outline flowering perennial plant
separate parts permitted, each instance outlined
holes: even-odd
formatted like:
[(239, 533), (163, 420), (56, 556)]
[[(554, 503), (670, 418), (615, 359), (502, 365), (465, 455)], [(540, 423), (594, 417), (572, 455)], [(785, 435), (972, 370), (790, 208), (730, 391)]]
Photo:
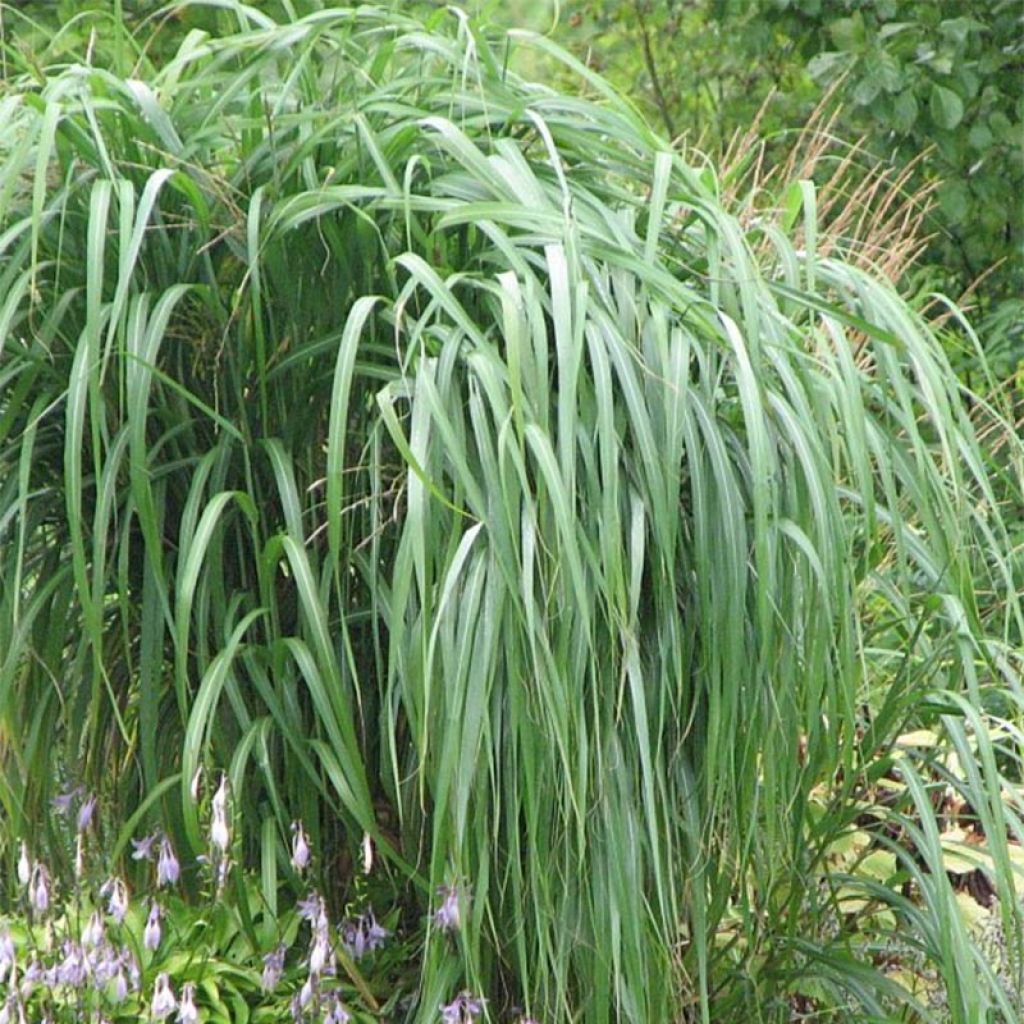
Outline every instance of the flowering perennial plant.
[[(28, 843), (21, 843), (16, 867), (23, 918), (10, 924), (0, 919), (0, 1023), (102, 1024), (129, 1019), (195, 1024), (210, 1018), (202, 1003), (217, 965), (191, 948), (184, 969), (163, 924), (170, 913), (194, 915), (185, 904), (166, 894), (180, 883), (181, 866), (170, 838), (159, 831), (132, 842), (132, 860), (155, 862), (150, 892), (132, 900), (126, 880), (114, 873), (93, 888), (76, 863), (75, 884), (61, 900), (47, 864), (33, 858)], [(346, 1024), (352, 1019), (337, 982), (337, 948), (345, 948), (357, 959), (381, 946), (388, 934), (371, 910), (346, 923), (342, 930), (332, 927), (324, 896), (315, 891), (296, 905), (294, 913), (311, 927), (307, 951), (285, 985), (288, 945), (280, 940), (271, 951), (252, 956), (263, 971), (252, 971), (246, 1002), (277, 1006), (297, 1024)], [(210, 866), (209, 890), (221, 897), (229, 863), (230, 834), (228, 792), (224, 779), (211, 802), (208, 854), (197, 859)], [(86, 831), (93, 827), (96, 800), (79, 787), (55, 799), (55, 812), (75, 826), (74, 845), (84, 856)], [(305, 871), (313, 861), (308, 836), (300, 822), (294, 826), (292, 855), (296, 870)], [(228, 913), (222, 899), (216, 899), (212, 910)], [(172, 929), (172, 938), (187, 934), (188, 928)], [(233, 976), (241, 971), (237, 962), (231, 964)]]
[[(77, 895), (71, 909), (53, 899), (51, 876), (46, 864), (32, 859), (26, 843), (21, 844), (17, 876), (30, 927), (17, 928), (24, 940), (17, 942), (9, 924), (0, 923), (0, 983), (5, 987), (5, 998), (0, 1007), (0, 1022), (20, 1022), (40, 1019), (37, 1015), (40, 1005), (47, 1007), (44, 1021), (53, 1022), (60, 1006), (71, 1009), (74, 1016), (58, 1018), (80, 1021), (124, 1003), (132, 992), (141, 991), (141, 968), (132, 947), (131, 937), (122, 926), (127, 906), (127, 893), (120, 879), (109, 879), (99, 892), (110, 897), (106, 912)], [(77, 818), (76, 851), (84, 850), (84, 832), (91, 827), (95, 798), (83, 799)], [(57, 813), (68, 814), (75, 791), (55, 800)], [(69, 924), (74, 919), (82, 923), (76, 934)], [(82, 876), (76, 861), (76, 880)]]
[(310, 864), (311, 855), (308, 837), (301, 822), (292, 822), (293, 839), (291, 864), (299, 874), (303, 874)]
[[(442, 885), (437, 890), (437, 894), (441, 899), (441, 903), (433, 916), (433, 924), (443, 932), (453, 932), (458, 930), (461, 924), (460, 898), (460, 888), (456, 885)], [(469, 895), (468, 890), (461, 894), (461, 899), (468, 900)]]
[[(292, 1017), (295, 1022), (322, 1020), (331, 1024), (343, 1024), (350, 1020), (350, 1015), (336, 990), (325, 987), (325, 980), (335, 978), (337, 961), (326, 904), (321, 894), (314, 891), (296, 905), (299, 916), (310, 924), (311, 937), (308, 955), (305, 961), (307, 975), (300, 989), (293, 998), (291, 1004)], [(264, 988), (269, 980), (274, 981), (279, 972), (279, 951), (265, 959), (264, 976)], [(300, 824), (296, 835), (303, 835)]]
[(345, 950), (355, 961), (382, 946), (390, 933), (378, 923), (371, 908), (366, 914), (360, 915), (343, 923), (340, 929), (342, 943)]
[(473, 1024), (483, 1011), (484, 999), (464, 990), (450, 1003), (441, 1007), (441, 1018), (444, 1024)]

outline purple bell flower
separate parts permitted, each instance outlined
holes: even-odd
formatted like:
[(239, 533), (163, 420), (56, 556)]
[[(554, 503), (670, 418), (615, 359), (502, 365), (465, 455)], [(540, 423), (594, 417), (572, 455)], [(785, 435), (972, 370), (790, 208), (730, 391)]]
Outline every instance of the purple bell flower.
[(133, 847), (132, 859), (137, 860), (147, 860), (151, 858), (153, 847), (160, 833), (155, 832), (150, 835), (145, 837), (140, 840), (130, 840)]
[(454, 885), (441, 885), (436, 892), (442, 897), (442, 904), (434, 913), (433, 920), (436, 927), (443, 931), (453, 931), (459, 929), (461, 922), (459, 899), (459, 888)]
[(230, 831), (227, 814), (228, 790), (227, 776), (222, 774), (219, 787), (211, 801), (211, 809), (212, 813), (210, 829), (210, 841), (222, 854), (226, 852), (230, 844)]
[(161, 973), (156, 979), (151, 1007), (152, 1016), (157, 1019), (163, 1019), (176, 1009), (177, 1003), (170, 983), (169, 974)]
[(27, 845), (23, 840), (20, 845), (20, 852), (17, 867), (17, 872), (19, 881), (22, 886), (27, 886), (31, 878), (32, 870), (32, 863), (28, 853)]
[(324, 1024), (349, 1024), (352, 1018), (350, 1014), (343, 1004), (339, 996), (335, 993), (333, 1000), (324, 1017)]
[(90, 826), (92, 822), (97, 801), (96, 795), (90, 795), (87, 799), (83, 801), (79, 808), (77, 819), (77, 828), (78, 832), (85, 832)]
[(372, 910), (367, 913), (345, 923), (340, 930), (343, 947), (355, 961), (382, 946), (390, 933), (377, 922)]
[(77, 786), (55, 797), (51, 801), (51, 805), (58, 814), (65, 815), (69, 812), (74, 801), (83, 791), (82, 786)]
[(305, 871), (310, 862), (311, 856), (307, 835), (301, 822), (293, 822), (291, 827), (293, 834), (291, 863), (297, 872), (301, 874)]
[(194, 983), (189, 982), (183, 987), (181, 1000), (178, 1007), (177, 1024), (198, 1024), (199, 1020), (199, 1013), (194, 1001), (195, 987)]
[(107, 911), (118, 925), (123, 923), (128, 907), (128, 896), (125, 884), (119, 877), (113, 877), (104, 883), (100, 889), (100, 895), (108, 898)]
[(12, 937), (6, 927), (0, 933), (0, 985), (4, 982), (9, 972), (11, 972), (16, 964), (16, 951)]
[(145, 947), (150, 950), (154, 951), (159, 947), (162, 935), (161, 922), (160, 924), (161, 910), (159, 904), (154, 901), (151, 905), (146, 925), (145, 924), (143, 941)]
[(30, 882), (30, 897), (32, 905), (39, 913), (45, 913), (50, 905), (49, 874), (46, 866), (38, 862), (34, 868), (33, 876)]
[(91, 915), (82, 933), (82, 941), (84, 946), (94, 948), (99, 947), (105, 938), (105, 930), (101, 913), (95, 910)]
[(472, 1024), (483, 1011), (483, 999), (464, 990), (449, 1004), (440, 1008), (443, 1024)]
[(273, 991), (279, 982), (284, 968), (286, 948), (282, 942), (274, 951), (265, 955), (263, 959), (264, 967), (261, 982), (262, 990), (268, 993)]
[(180, 875), (180, 866), (168, 837), (164, 834), (160, 841), (159, 854), (157, 868), (157, 878), (159, 887), (176, 884)]

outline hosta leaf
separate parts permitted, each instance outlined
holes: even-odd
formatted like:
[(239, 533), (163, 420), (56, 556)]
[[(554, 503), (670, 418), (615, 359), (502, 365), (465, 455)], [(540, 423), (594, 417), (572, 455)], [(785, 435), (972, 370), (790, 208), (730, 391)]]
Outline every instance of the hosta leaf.
[(855, 870), (857, 874), (864, 875), (883, 883), (888, 882), (896, 872), (897, 868), (895, 854), (888, 850), (881, 849), (872, 851), (857, 864)]

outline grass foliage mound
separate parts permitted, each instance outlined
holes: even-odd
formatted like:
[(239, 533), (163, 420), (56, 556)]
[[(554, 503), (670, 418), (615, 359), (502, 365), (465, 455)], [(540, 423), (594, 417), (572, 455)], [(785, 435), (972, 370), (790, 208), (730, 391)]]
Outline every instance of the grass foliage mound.
[[(46, 847), (49, 798), (71, 778), (132, 819), (108, 846), (119, 857), (139, 820), (163, 820), (181, 850), (205, 849), (190, 784), (198, 766), (227, 768), (266, 904), (276, 907), (292, 818), (302, 817), (324, 859), (325, 884), (343, 900), (370, 837), (378, 873), (417, 939), (414, 1019), (428, 1022), (459, 988), (486, 995), (494, 1021), (518, 1006), (547, 1022), (793, 1019), (1011, 1020), (1021, 990), (1022, 690), (1021, 441), (982, 396), (963, 392), (930, 326), (887, 283), (838, 251), (817, 255), (814, 186), (797, 181), (752, 217), (736, 217), (712, 168), (689, 166), (599, 79), (541, 38), (487, 39), (451, 12), (426, 25), (374, 9), (329, 10), (279, 25), (254, 8), (223, 1), (221, 35), (193, 32), (156, 68), (139, 39), (105, 26), (79, 62), (38, 66), (10, 49), (0, 93), (0, 754), (4, 852), (13, 866), (20, 837)], [(513, 73), (524, 47), (571, 66), (580, 94), (563, 96)], [(1002, 959), (986, 953), (960, 884), (966, 876), (1000, 936)], [(420, 928), (441, 890), (458, 893), (457, 929)]]

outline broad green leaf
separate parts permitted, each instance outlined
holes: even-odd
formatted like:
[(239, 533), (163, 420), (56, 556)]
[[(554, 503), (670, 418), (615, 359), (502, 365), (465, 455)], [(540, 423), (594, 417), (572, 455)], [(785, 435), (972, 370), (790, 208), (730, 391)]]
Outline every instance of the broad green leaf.
[(964, 108), (963, 103), (958, 94), (951, 89), (933, 82), (929, 100), (929, 108), (933, 121), (941, 128), (945, 130), (952, 130), (959, 125), (964, 115)]

